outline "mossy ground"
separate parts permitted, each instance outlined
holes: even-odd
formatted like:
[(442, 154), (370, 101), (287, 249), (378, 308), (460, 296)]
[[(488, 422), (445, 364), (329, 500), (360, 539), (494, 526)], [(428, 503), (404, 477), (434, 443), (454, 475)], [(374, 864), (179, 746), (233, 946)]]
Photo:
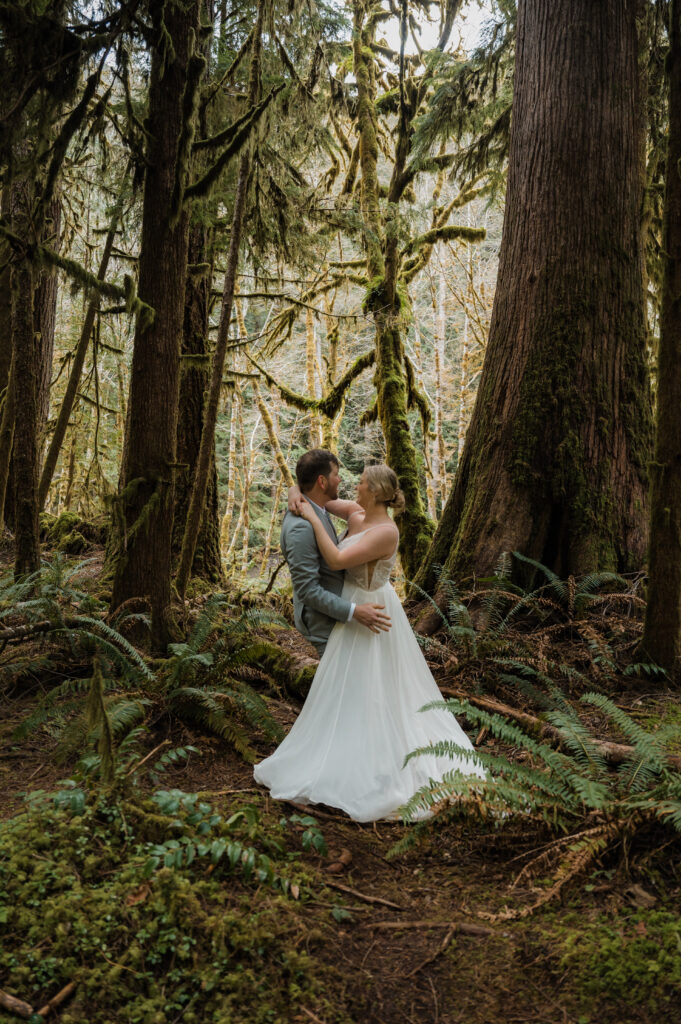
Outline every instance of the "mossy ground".
[[(198, 857), (190, 866), (162, 867), (145, 877), (148, 846), (174, 834), (147, 801), (159, 783), (142, 774), (139, 790), (116, 802), (91, 800), (79, 814), (38, 802), (26, 817), (26, 793), (54, 790), (73, 769), (56, 767), (52, 757), (57, 741), (49, 722), (18, 742), (11, 733), (35, 703), (35, 693), (0, 690), (0, 988), (39, 1007), (71, 980), (77, 988), (52, 1019), (67, 1022), (166, 1024), (205, 1021), (347, 1024), (519, 1024), (649, 1024), (676, 1019), (681, 1009), (681, 871), (675, 852), (651, 865), (651, 849), (636, 846), (603, 861), (556, 900), (522, 920), (491, 922), (484, 916), (532, 902), (549, 881), (537, 876), (512, 886), (523, 863), (553, 837), (536, 824), (455, 822), (432, 831), (426, 841), (398, 858), (387, 857), (405, 827), (395, 823), (358, 824), (330, 808), (313, 809), (330, 853), (325, 857), (301, 844), (304, 826), (290, 819), (300, 810), (271, 800), (252, 784), (251, 768), (221, 742), (162, 721), (148, 737), (148, 749), (167, 736), (174, 745), (193, 743), (201, 752), (163, 775), (161, 787), (199, 794), (225, 822), (240, 809), (255, 808), (229, 828), (233, 837), (270, 857), (275, 874), (298, 888), (287, 890)], [(654, 700), (632, 692), (619, 698), (636, 714), (667, 722), (681, 715), (681, 703), (669, 696)], [(282, 694), (271, 698), (271, 709), (286, 730), (296, 717), (300, 704)], [(456, 934), (442, 949), (452, 921), (486, 925), (489, 935)], [(340, 871), (330, 870), (342, 849), (351, 855)], [(37, 675), (35, 687), (50, 687), (54, 680)], [(264, 757), (272, 748), (260, 740), (257, 753)], [(0, 1012), (2, 1024), (18, 1019)], [(291, 633), (290, 646), (303, 645)]]

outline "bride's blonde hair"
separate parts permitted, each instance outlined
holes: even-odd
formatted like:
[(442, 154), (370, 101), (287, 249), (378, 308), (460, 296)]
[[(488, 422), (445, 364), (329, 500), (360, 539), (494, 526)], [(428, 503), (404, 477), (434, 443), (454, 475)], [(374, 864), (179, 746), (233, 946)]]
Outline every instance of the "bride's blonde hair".
[(384, 464), (366, 465), (364, 469), (367, 484), (377, 501), (383, 503), (392, 508), (398, 513), (402, 512), (405, 506), (405, 497), (399, 486), (399, 481), (397, 476), (391, 468)]

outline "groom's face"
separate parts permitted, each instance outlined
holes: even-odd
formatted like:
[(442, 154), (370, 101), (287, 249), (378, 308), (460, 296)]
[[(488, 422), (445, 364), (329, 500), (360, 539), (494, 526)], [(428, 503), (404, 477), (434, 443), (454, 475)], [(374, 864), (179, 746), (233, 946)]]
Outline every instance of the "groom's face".
[(338, 489), (341, 481), (339, 468), (340, 467), (332, 463), (329, 475), (322, 478), (325, 482), (324, 492), (327, 500), (333, 500), (337, 498), (338, 494)]

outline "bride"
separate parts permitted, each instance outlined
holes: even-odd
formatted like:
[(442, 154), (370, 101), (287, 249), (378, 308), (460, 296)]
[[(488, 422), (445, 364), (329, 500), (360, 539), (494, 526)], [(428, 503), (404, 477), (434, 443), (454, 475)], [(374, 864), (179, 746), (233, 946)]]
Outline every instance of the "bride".
[(348, 528), (336, 547), (311, 504), (296, 495), (296, 506), (313, 527), (319, 551), (331, 569), (345, 571), (343, 598), (354, 603), (380, 602), (393, 622), (389, 632), (372, 632), (352, 621), (335, 624), (300, 715), (277, 750), (253, 769), (256, 781), (268, 787), (273, 798), (303, 803), (322, 803), (342, 809), (359, 822), (399, 817), (399, 810), (419, 788), (453, 770), (485, 777), (475, 757), (443, 758), (425, 754), (404, 764), (405, 756), (412, 750), (446, 739), (473, 753), (472, 744), (451, 713), (440, 709), (418, 712), (425, 703), (442, 699), (389, 577), (396, 560), (399, 535), (387, 509), (401, 510), (405, 503), (395, 472), (385, 465), (366, 466), (357, 488), (357, 503), (339, 500), (328, 502), (326, 510), (348, 520)]

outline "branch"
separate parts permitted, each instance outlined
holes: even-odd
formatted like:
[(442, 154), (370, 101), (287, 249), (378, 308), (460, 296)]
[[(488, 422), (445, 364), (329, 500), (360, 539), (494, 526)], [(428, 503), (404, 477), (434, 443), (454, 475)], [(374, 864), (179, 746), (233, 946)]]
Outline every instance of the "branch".
[(406, 255), (415, 249), (433, 245), (439, 241), (451, 241), (457, 239), (462, 239), (469, 242), (480, 241), (486, 237), (486, 228), (469, 227), (464, 225), (446, 225), (441, 227), (433, 228), (412, 240), (402, 251), (402, 255)]
[(286, 403), (293, 407), (304, 411), (317, 410), (330, 419), (334, 417), (340, 409), (346, 392), (351, 384), (361, 373), (375, 362), (375, 352), (371, 350), (356, 359), (341, 378), (329, 391), (326, 396), (320, 399), (307, 398), (292, 391), (284, 385), (280, 384), (248, 354), (249, 361), (257, 368), (269, 385), (276, 388)]
[(252, 131), (273, 99), (284, 87), (284, 82), (277, 86), (273, 87), (269, 94), (259, 103), (251, 107), (241, 126), (230, 143), (220, 156), (202, 178), (185, 189), (184, 198), (189, 199), (207, 195), (213, 185), (229, 162), (240, 150), (249, 137)]

